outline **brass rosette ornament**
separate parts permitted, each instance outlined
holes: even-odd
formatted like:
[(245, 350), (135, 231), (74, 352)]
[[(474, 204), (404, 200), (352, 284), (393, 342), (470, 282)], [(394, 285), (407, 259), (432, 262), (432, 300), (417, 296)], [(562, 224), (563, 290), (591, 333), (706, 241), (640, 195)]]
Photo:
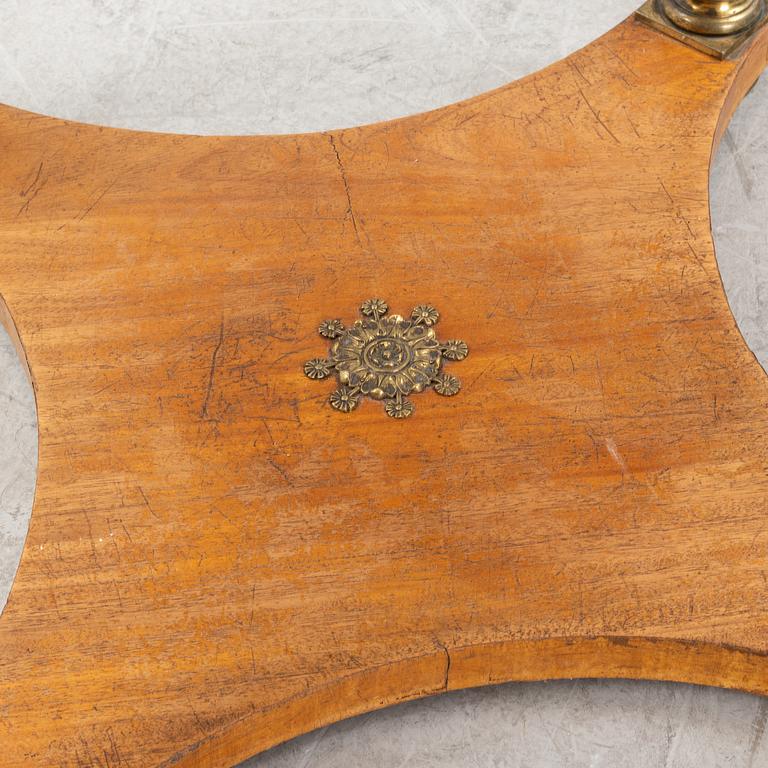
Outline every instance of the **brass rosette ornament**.
[(387, 415), (399, 419), (410, 417), (415, 409), (408, 397), (431, 386), (441, 396), (454, 396), (460, 391), (461, 384), (458, 378), (442, 371), (444, 361), (462, 361), (468, 354), (468, 345), (462, 340), (439, 341), (434, 328), (441, 315), (432, 305), (420, 305), (414, 308), (409, 319), (396, 315), (388, 315), (389, 307), (382, 299), (374, 298), (364, 302), (360, 309), (363, 316), (348, 328), (338, 319), (324, 321), (318, 329), (321, 336), (333, 341), (327, 358), (316, 358), (304, 363), (304, 373), (312, 380), (326, 379), (335, 370), (340, 386), (329, 397), (330, 406), (343, 413), (349, 413), (358, 406), (362, 397), (383, 401)]

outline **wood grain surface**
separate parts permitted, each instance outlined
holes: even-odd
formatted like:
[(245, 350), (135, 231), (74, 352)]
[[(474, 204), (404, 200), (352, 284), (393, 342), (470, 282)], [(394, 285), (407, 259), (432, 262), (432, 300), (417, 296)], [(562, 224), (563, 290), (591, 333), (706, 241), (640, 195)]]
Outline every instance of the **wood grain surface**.
[[(716, 61), (630, 19), (586, 49), (531, 77), (457, 105), (403, 120), (321, 134), (271, 137), (194, 137), (130, 132), (71, 123), (3, 107), (0, 111), (0, 313), (28, 365), (37, 397), (40, 454), (36, 498), (21, 566), (0, 625), (0, 764), (5, 766), (225, 768), (284, 739), (356, 713), (445, 690), (511, 680), (609, 676), (699, 682), (768, 694), (768, 382), (738, 331), (723, 293), (710, 236), (708, 177), (711, 153), (733, 110), (767, 62), (768, 31), (761, 32), (736, 61)], [(397, 313), (429, 301), (441, 309), (440, 337), (467, 339), (472, 354), (454, 370), (465, 384), (458, 397), (418, 394), (413, 418), (394, 421), (372, 400), (345, 416), (327, 405), (333, 383), (307, 380), (301, 365), (328, 350), (316, 328), (327, 316), (351, 320), (370, 296), (383, 296)]]

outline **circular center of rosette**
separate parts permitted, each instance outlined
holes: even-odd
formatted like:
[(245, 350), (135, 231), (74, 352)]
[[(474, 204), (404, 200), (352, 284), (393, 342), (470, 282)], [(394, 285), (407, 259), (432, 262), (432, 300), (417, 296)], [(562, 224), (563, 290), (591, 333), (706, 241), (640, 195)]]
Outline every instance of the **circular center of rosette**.
[(390, 374), (400, 372), (413, 362), (414, 358), (413, 351), (408, 343), (402, 339), (390, 337), (381, 337), (368, 342), (363, 351), (363, 360), (365, 364), (371, 371), (381, 374)]

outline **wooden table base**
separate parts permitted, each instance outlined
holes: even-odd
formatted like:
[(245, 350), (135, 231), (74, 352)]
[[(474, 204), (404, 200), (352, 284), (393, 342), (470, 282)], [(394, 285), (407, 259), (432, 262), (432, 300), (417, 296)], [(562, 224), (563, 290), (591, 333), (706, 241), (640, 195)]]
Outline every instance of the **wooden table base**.
[[(718, 61), (631, 19), (588, 47), (535, 75), (468, 101), (415, 117), (325, 134), (267, 137), (192, 137), (123, 131), (71, 123), (7, 108), (0, 109), (0, 313), (29, 369), (37, 397), (40, 454), (36, 497), (21, 566), (0, 625), (0, 761), (4, 767), (226, 767), (289, 737), (353, 714), (445, 690), (505, 681), (571, 677), (625, 677), (697, 682), (768, 694), (768, 380), (737, 330), (721, 285), (710, 234), (708, 175), (712, 151), (739, 101), (767, 63), (768, 33), (763, 29), (735, 60)], [(389, 418), (382, 403), (361, 393), (349, 414), (328, 402), (344, 366), (315, 381), (304, 375), (304, 362), (336, 353), (316, 329), (327, 318), (352, 324), (364, 299), (384, 297), (396, 315), (430, 304), (442, 312), (438, 326), (418, 325), (435, 333), (444, 372), (462, 380), (459, 393), (445, 398), (434, 383), (405, 397), (415, 408), (409, 418)], [(398, 368), (416, 347), (390, 341), (365, 346), (367, 365)], [(447, 342), (460, 338), (470, 349), (465, 361), (445, 361)]]

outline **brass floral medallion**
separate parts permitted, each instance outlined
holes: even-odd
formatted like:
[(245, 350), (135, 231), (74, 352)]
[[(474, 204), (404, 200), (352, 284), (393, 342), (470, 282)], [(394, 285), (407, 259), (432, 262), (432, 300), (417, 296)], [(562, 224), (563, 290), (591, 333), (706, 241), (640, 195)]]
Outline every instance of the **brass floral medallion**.
[(316, 358), (304, 363), (304, 374), (312, 380), (326, 379), (335, 370), (340, 386), (329, 397), (330, 406), (341, 412), (349, 413), (358, 406), (362, 397), (384, 401), (385, 411), (391, 418), (402, 419), (412, 416), (414, 408), (408, 397), (431, 386), (442, 396), (455, 396), (461, 388), (459, 378), (441, 371), (445, 360), (462, 361), (468, 354), (468, 345), (461, 340), (438, 341), (434, 328), (440, 317), (438, 310), (428, 304), (414, 307), (409, 320), (397, 315), (388, 315), (389, 307), (382, 299), (374, 298), (364, 302), (360, 309), (363, 316), (348, 328), (338, 319), (326, 320), (317, 328), (320, 335), (333, 341), (327, 358)]

